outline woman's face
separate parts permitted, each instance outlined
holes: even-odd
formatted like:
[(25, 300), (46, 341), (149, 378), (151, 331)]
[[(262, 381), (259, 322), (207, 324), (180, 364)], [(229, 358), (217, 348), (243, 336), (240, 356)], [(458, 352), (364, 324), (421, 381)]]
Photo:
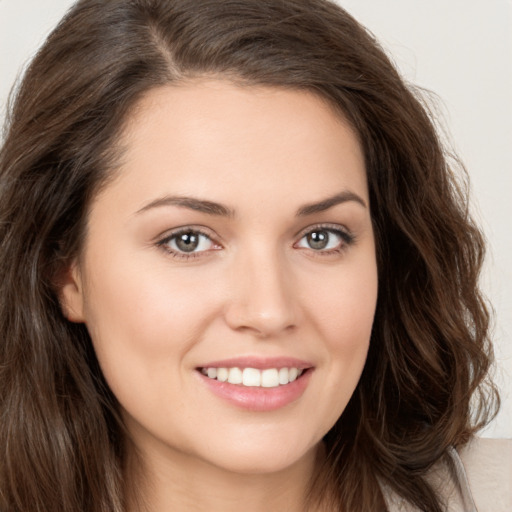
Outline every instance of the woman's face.
[(308, 92), (262, 87), (240, 87), (225, 81), (203, 81), (150, 91), (135, 109), (122, 139), (125, 149), (117, 177), (99, 193), (91, 205), (87, 234), (81, 256), (72, 267), (62, 291), (63, 305), (69, 320), (86, 323), (104, 376), (119, 402), (124, 419), (136, 445), (145, 457), (211, 465), (237, 472), (269, 472), (287, 468), (309, 457), (342, 413), (357, 384), (367, 354), (377, 295), (376, 258), (363, 156), (357, 139), (350, 127), (321, 100)]

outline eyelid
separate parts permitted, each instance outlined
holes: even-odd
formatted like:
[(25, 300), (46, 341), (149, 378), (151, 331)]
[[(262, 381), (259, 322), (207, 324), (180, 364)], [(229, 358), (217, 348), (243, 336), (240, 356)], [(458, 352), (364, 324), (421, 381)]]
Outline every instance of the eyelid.
[(211, 229), (201, 225), (184, 225), (173, 228), (167, 230), (155, 237), (154, 242), (157, 243), (165, 242), (167, 240), (177, 235), (188, 232), (196, 232), (209, 238), (216, 243), (220, 245), (220, 242), (217, 241), (220, 237), (214, 232)]
[[(185, 260), (205, 256), (212, 251), (217, 250), (223, 246), (218, 240), (219, 237), (209, 229), (203, 226), (189, 225), (184, 225), (167, 231), (160, 235), (155, 240), (155, 244), (169, 255), (177, 259), (181, 259)], [(208, 238), (215, 247), (213, 249), (190, 253), (173, 250), (167, 244), (174, 238), (184, 233), (188, 233), (189, 232), (193, 232)]]
[(334, 232), (338, 232), (351, 238), (355, 238), (355, 235), (346, 227), (340, 224), (324, 223), (317, 223), (319, 224), (314, 224), (300, 230), (295, 236), (296, 239), (300, 239), (311, 232), (315, 230), (324, 230)]
[[(356, 241), (356, 237), (349, 229), (344, 226), (339, 224), (323, 223), (311, 225), (301, 230), (296, 236), (296, 242), (294, 243), (294, 247), (308, 234), (316, 230), (322, 230), (331, 232), (341, 237), (342, 241), (341, 246), (335, 249), (321, 250), (315, 250), (311, 248), (310, 250), (319, 255), (326, 255), (339, 252), (351, 245)], [(308, 249), (306, 248), (301, 248), (302, 249)]]
[[(185, 225), (169, 230), (155, 238), (155, 244), (168, 254), (178, 259), (189, 259), (206, 256), (213, 251), (222, 248), (222, 243), (219, 242), (219, 236), (210, 229), (204, 226), (190, 225)], [(307, 235), (313, 231), (318, 230), (325, 230), (340, 236), (343, 240), (336, 249), (320, 250), (309, 249), (317, 254), (327, 255), (339, 252), (355, 242), (356, 237), (349, 229), (342, 225), (329, 223), (317, 223), (309, 226), (301, 230), (295, 237), (294, 248)], [(193, 232), (208, 238), (215, 247), (212, 249), (196, 252), (192, 252), (188, 253), (174, 250), (167, 246), (171, 239), (183, 233)]]

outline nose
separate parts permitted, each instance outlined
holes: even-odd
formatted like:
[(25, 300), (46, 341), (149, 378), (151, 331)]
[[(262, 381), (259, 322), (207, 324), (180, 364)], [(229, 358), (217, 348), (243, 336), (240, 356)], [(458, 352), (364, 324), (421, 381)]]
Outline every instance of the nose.
[(249, 333), (261, 338), (276, 336), (295, 329), (298, 321), (298, 312), (297, 295), (292, 274), (286, 264), (285, 258), (275, 254), (262, 254), (262, 250), (248, 255), (240, 255), (240, 259), (232, 270), (230, 278), (231, 287), (230, 296), (225, 312), (225, 318), (228, 325), (235, 330)]

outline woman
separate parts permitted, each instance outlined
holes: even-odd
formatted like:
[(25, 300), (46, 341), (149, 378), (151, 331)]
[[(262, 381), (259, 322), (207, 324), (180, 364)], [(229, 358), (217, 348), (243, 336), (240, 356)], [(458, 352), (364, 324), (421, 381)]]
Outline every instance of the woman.
[(28, 70), (13, 105), (0, 162), (1, 290), (1, 406), (0, 510), (18, 511), (267, 510), (397, 510), (404, 506), (439, 512), (447, 505), (469, 511), (472, 505), (458, 454), (493, 413), (494, 388), (484, 380), (489, 366), (488, 313), (476, 283), (483, 256), (483, 238), (467, 214), (465, 194), (451, 170), (427, 111), (407, 88), (373, 38), (343, 10), (326, 0), (258, 1), (80, 0), (48, 39)]

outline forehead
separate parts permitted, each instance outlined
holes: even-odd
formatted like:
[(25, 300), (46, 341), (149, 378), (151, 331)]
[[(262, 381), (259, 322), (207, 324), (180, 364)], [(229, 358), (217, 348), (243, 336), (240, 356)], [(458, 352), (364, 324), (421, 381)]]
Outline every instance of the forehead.
[[(275, 200), (282, 201), (284, 196), (292, 196), (305, 202), (350, 188), (367, 200), (366, 176), (361, 148), (356, 135), (347, 122), (327, 101), (307, 91), (257, 86), (242, 86), (221, 80), (200, 80), (175, 86), (165, 86), (149, 91), (134, 108), (125, 126), (121, 139), (123, 154), (118, 181), (138, 192), (140, 197), (166, 193), (193, 194), (229, 203), (234, 192), (240, 201), (258, 194), (262, 202)], [(281, 198), (270, 192), (281, 190)]]

